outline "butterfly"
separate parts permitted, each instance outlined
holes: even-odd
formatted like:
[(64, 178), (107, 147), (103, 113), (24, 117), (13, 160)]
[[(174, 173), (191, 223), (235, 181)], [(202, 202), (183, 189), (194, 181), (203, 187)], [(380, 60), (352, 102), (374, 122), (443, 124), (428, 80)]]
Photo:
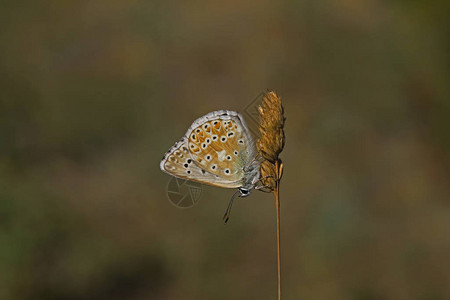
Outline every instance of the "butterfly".
[(224, 217), (225, 223), (229, 219), (232, 204), (235, 196), (246, 197), (255, 189), (260, 178), (260, 163), (257, 158), (257, 150), (248, 128), (241, 114), (235, 111), (219, 110), (207, 114), (195, 120), (182, 138), (169, 149), (161, 160), (160, 167), (162, 171), (176, 177), (214, 186), (226, 188), (238, 188), (237, 192), (232, 197)]

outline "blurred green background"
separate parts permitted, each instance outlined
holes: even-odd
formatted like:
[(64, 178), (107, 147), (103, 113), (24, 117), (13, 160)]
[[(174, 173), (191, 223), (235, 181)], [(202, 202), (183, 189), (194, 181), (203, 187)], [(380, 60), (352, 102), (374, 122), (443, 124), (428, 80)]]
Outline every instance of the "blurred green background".
[(234, 191), (205, 186), (200, 203), (191, 209), (176, 209), (166, 198), (166, 185), (170, 177), (159, 170), (160, 158), (197, 117), (217, 109), (243, 110), (265, 88), (273, 89), (284, 99), (287, 143), (282, 158), (285, 164), (282, 192), (283, 299), (428, 300), (450, 299), (450, 109), (450, 25), (448, 1), (317, 0), (313, 1), (142, 1), (92, 0), (88, 1), (3, 1), (0, 19), (0, 299), (276, 299), (275, 205), (272, 195), (256, 193), (235, 203), (231, 222), (225, 226), (221, 218)]

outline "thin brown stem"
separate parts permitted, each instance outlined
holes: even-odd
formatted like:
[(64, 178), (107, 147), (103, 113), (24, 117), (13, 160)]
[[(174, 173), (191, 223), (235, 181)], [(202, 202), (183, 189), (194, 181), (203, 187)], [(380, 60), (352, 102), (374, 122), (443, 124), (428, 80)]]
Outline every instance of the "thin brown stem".
[(276, 181), (276, 188), (274, 192), (276, 199), (277, 222), (277, 250), (278, 282), (278, 300), (281, 300), (281, 253), (280, 232), (280, 205), (279, 190), (281, 174), (280, 173), (280, 165), (278, 160), (276, 163), (277, 180)]

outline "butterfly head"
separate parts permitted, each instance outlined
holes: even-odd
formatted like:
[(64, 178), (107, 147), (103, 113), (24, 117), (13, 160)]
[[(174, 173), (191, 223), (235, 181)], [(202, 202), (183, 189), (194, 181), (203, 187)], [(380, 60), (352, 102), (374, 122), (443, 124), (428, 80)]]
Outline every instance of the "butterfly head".
[(231, 212), (231, 208), (234, 200), (236, 196), (243, 198), (249, 196), (259, 180), (260, 174), (259, 168), (260, 164), (257, 160), (253, 160), (248, 167), (244, 168), (243, 185), (238, 188), (238, 189), (231, 199), (227, 209), (223, 218), (226, 224), (229, 219)]
[(244, 187), (241, 187), (238, 189), (240, 194), (239, 197), (243, 197), (241, 198), (249, 196), (251, 193), (251, 189), (248, 189)]

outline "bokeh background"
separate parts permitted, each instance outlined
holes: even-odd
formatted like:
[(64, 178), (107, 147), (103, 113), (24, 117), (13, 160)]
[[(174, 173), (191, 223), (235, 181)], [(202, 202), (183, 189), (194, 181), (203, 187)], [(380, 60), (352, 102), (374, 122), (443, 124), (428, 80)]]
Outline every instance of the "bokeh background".
[(176, 209), (166, 198), (166, 185), (170, 177), (159, 170), (159, 161), (168, 148), (184, 134), (193, 119), (216, 109), (243, 110), (262, 90), (273, 89), (284, 99), (287, 143), (282, 158), (285, 164), (282, 193), (283, 299), (426, 300), (450, 299), (450, 207), (449, 200), (450, 110), (450, 25), (448, 1), (315, 0), (311, 1), (144, 1), (92, 0), (88, 1), (2, 1), (0, 21), (0, 299), (276, 299), (275, 205), (272, 195), (256, 193), (235, 203), (231, 223), (224, 225), (221, 218), (234, 191), (205, 186), (200, 202), (192, 209)]

